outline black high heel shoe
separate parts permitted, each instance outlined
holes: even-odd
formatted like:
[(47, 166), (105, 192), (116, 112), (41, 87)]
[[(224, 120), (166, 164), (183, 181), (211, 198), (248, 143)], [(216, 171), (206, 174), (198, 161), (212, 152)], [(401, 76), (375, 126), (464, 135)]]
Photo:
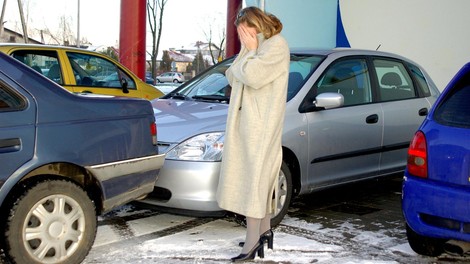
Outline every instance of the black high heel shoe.
[[(273, 249), (273, 239), (274, 235), (272, 229), (269, 229), (260, 236), (260, 240), (264, 241), (263, 242), (263, 243), (267, 243), (269, 249)], [(239, 242), (239, 246), (242, 247), (243, 247), (245, 243), (243, 242)]]
[(247, 253), (245, 254), (241, 254), (236, 257), (232, 258), (231, 259), (232, 262), (240, 262), (248, 260), (253, 260), (256, 256), (257, 253), (260, 258), (264, 258), (264, 245), (262, 240), (260, 239), (256, 245)]

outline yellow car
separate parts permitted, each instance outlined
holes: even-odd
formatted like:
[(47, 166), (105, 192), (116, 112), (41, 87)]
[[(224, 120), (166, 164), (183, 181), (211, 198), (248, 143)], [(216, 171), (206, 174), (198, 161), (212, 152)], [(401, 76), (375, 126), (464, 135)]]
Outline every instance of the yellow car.
[(2, 43), (0, 46), (1, 51), (21, 61), (72, 92), (79, 93), (91, 93), (142, 98), (150, 100), (161, 96), (164, 94), (156, 88), (144, 82), (123, 65), (107, 56), (99, 53), (77, 48), (61, 46), (39, 45), (11, 43)]

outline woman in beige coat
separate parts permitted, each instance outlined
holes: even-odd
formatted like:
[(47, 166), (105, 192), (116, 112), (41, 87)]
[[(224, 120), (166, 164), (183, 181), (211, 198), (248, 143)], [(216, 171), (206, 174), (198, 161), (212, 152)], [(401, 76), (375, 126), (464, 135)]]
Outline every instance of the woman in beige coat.
[(232, 88), (231, 97), (228, 113), (221, 171), (217, 194), (217, 200), (221, 208), (246, 216), (247, 226), (246, 238), (240, 255), (231, 259), (234, 262), (254, 259), (257, 253), (260, 257), (264, 257), (264, 243), (268, 241), (268, 247), (273, 248), (273, 234), (270, 226), (270, 222), (275, 206), (273, 198), (277, 188), (278, 179), (282, 158), (281, 138), (285, 112), (290, 55), (287, 43), (280, 33), (282, 29), (282, 23), (274, 15), (268, 14), (255, 7), (248, 7), (240, 11), (235, 22), (242, 47), (237, 57), (226, 72), (227, 78)]

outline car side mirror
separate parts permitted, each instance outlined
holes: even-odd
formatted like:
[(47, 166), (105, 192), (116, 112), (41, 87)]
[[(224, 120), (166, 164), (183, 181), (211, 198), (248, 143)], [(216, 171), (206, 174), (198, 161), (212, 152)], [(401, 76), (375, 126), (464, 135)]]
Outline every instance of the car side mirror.
[(122, 92), (126, 94), (129, 93), (128, 87), (128, 83), (126, 79), (125, 78), (121, 78), (121, 81), (120, 81), (122, 89)]
[(316, 107), (316, 108), (327, 109), (338, 108), (344, 105), (344, 97), (342, 94), (338, 93), (332, 93), (328, 92), (326, 93), (322, 93), (316, 96), (315, 101), (313, 102)]

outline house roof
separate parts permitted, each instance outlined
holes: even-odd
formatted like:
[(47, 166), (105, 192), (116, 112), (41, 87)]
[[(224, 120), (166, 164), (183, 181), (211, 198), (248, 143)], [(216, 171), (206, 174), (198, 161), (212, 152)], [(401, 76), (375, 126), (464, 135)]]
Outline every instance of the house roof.
[(191, 62), (195, 59), (191, 56), (189, 56), (185, 54), (183, 54), (174, 50), (169, 50), (168, 53), (171, 59), (176, 62)]
[[(198, 42), (191, 43), (180, 48), (178, 50), (184, 51), (193, 50), (209, 50), (209, 43), (207, 43), (200, 41), (196, 41)], [(212, 50), (218, 50), (218, 47), (213, 43), (211, 43)]]

